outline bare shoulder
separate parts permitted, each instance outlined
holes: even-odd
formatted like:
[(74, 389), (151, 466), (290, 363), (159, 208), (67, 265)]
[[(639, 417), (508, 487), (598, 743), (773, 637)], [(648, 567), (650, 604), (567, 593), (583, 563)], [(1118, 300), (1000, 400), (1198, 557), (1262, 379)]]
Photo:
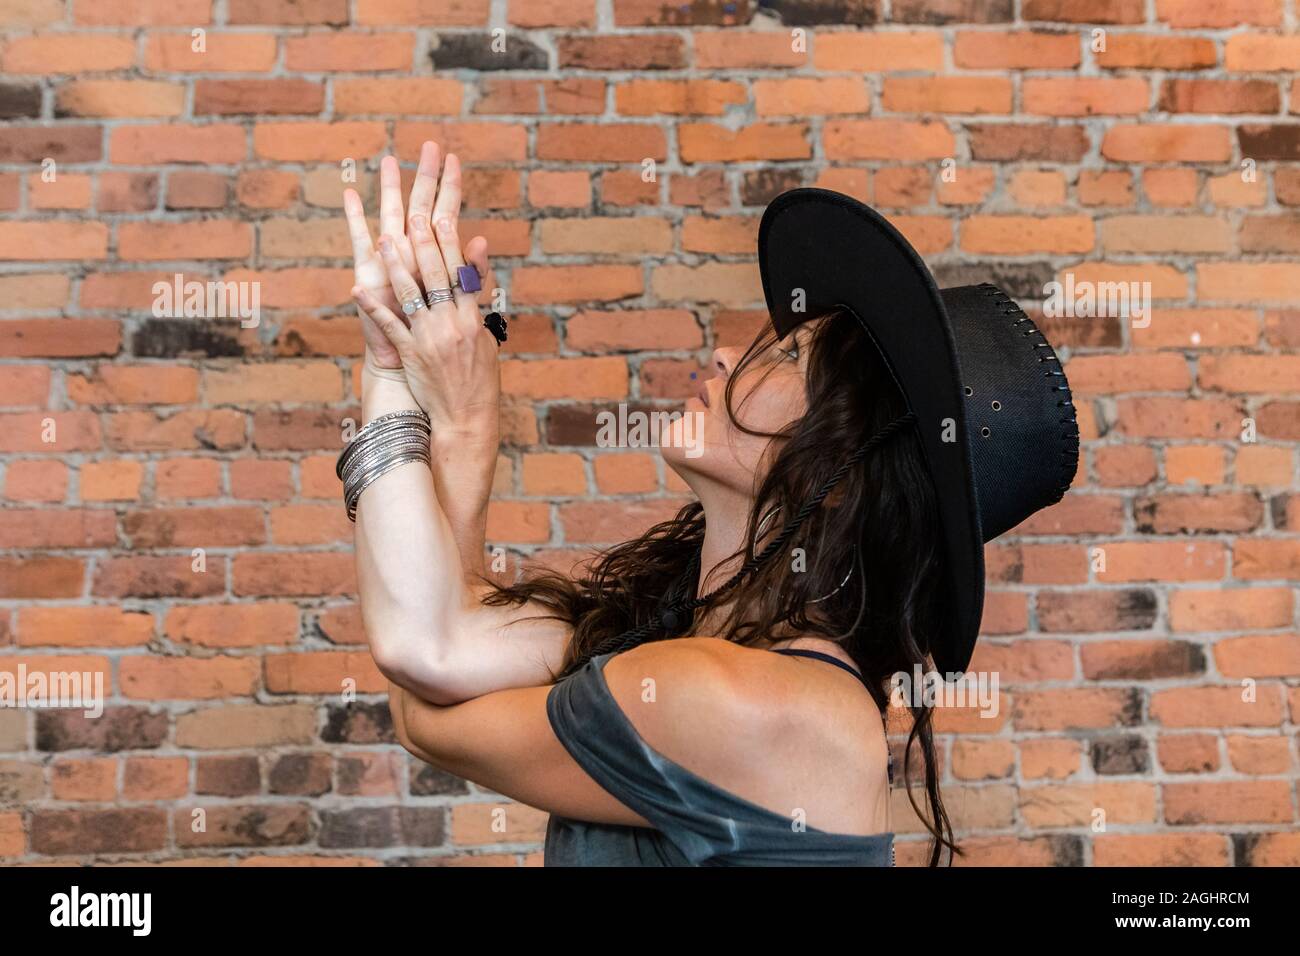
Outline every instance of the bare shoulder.
[(694, 637), (646, 644), (610, 659), (605, 666), (605, 680), (618, 705), (648, 746), (694, 773), (757, 804), (782, 813), (795, 806), (809, 808), (809, 824), (840, 832), (871, 833), (882, 828), (873, 811), (884, 805), (867, 794), (887, 798), (887, 784), (882, 791), (887, 750), (881, 718), (870, 696), (853, 676), (825, 663), (742, 647), (720, 639)]

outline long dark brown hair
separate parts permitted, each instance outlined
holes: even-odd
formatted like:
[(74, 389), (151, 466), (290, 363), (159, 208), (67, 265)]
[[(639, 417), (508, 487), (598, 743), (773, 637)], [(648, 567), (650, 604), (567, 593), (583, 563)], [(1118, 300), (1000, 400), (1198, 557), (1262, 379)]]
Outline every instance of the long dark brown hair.
[[(887, 713), (892, 676), (927, 668), (927, 637), (947, 622), (946, 570), (937, 544), (940, 530), (936, 500), (915, 429), (908, 427), (874, 449), (835, 486), (833, 496), (808, 516), (778, 556), (761, 565), (703, 609), (726, 608), (713, 635), (742, 645), (761, 645), (779, 637), (816, 636), (837, 642), (857, 663), (883, 716)], [(797, 511), (857, 449), (907, 412), (904, 401), (878, 350), (852, 315), (839, 309), (822, 315), (809, 337), (806, 388), (809, 412), (776, 434), (745, 427), (733, 406), (733, 388), (742, 371), (777, 342), (770, 323), (752, 342), (725, 383), (725, 408), (739, 431), (772, 439), (765, 457), (772, 464), (760, 474), (743, 547), (730, 560), (749, 561), (755, 557), (756, 541)], [(493, 583), (484, 603), (500, 606), (540, 605), (544, 617), (565, 621), (574, 629), (557, 680), (576, 671), (602, 646), (656, 618), (668, 597), (694, 596), (693, 570), (697, 565), (706, 527), (702, 504), (695, 500), (636, 539), (601, 552), (585, 564), (576, 580), (546, 568), (531, 568), (520, 582), (505, 586)], [(943, 849), (960, 854), (939, 791), (931, 707), (915, 700), (908, 702), (912, 725), (903, 754), (903, 777), (912, 806), (932, 834), (929, 865), (939, 865)], [(919, 753), (929, 813), (922, 811), (912, 790), (914, 753)], [(653, 632), (646, 640), (692, 635), (696, 623), (687, 617), (677, 632)]]

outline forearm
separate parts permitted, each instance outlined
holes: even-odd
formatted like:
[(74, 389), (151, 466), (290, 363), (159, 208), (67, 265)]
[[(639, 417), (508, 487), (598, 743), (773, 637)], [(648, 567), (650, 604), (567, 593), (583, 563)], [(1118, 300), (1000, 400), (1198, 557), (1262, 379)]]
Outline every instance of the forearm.
[[(369, 484), (358, 502), (355, 531), (355, 553), (361, 609), (375, 660), (387, 675), (409, 689), (427, 692), (437, 675), (439, 661), (445, 658), (466, 603), (465, 578), (458, 547), (447, 519), (439, 507), (430, 470), (417, 461), (396, 468)], [(362, 412), (363, 424), (387, 412), (419, 408), (403, 383), (365, 375), (363, 382)]]
[[(547, 684), (560, 663), (570, 632), (566, 623), (534, 618), (540, 607), (485, 607), (477, 600), (477, 591), (461, 557), (466, 544), (458, 541), (435, 488), (435, 471), (418, 463), (401, 466), (375, 480), (359, 498), (355, 531), (357, 575), (364, 624), (377, 665), (388, 678), (424, 700), (441, 705), (453, 704), (501, 689)], [(417, 405), (403, 383), (368, 377), (363, 382), (363, 420)], [(485, 481), (490, 492), (490, 477), (467, 469), (460, 481)], [(472, 552), (482, 555), (482, 530), (477, 530), (478, 540)], [(453, 493), (461, 493), (465, 485), (451, 485)]]
[(474, 433), (457, 435), (433, 435), (431, 446), (432, 472), (436, 497), (449, 523), (466, 576), (471, 580), (486, 573), (485, 555), (487, 514), (499, 448), (498, 425), (493, 421), (486, 423)]

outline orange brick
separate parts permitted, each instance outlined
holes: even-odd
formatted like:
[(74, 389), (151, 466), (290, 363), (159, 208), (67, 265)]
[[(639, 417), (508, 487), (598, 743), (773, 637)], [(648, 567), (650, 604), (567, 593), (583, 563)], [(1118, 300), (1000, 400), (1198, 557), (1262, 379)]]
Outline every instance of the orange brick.
[(131, 655), (122, 658), (118, 667), (123, 695), (128, 698), (154, 700), (197, 700), (249, 696), (256, 692), (260, 670), (257, 659), (249, 657), (221, 657), (201, 659), (147, 655)]
[(368, 34), (317, 34), (285, 38), (285, 68), (292, 71), (317, 72), (340, 72), (402, 70), (412, 69), (415, 45), (413, 32), (399, 32)]
[(108, 232), (104, 224), (95, 222), (63, 222), (57, 221), (35, 222), (8, 221), (0, 237), (0, 260), (59, 260), (82, 259), (99, 260), (107, 257)]
[(57, 113), (75, 116), (117, 117), (133, 117), (179, 116), (183, 112), (185, 89), (183, 85), (174, 83), (131, 80), (77, 80), (59, 88), (56, 100)]
[(212, 604), (172, 607), (166, 616), (162, 630), (169, 639), (178, 643), (212, 648), (234, 648), (292, 644), (298, 640), (300, 614), (293, 604), (260, 601), (252, 604)]
[(238, 33), (216, 33), (208, 31), (204, 39), (203, 49), (196, 51), (194, 40), (189, 33), (175, 34), (151, 33), (146, 40), (144, 63), (146, 70), (162, 73), (189, 72), (259, 72), (271, 69), (276, 59), (276, 38), (270, 34)]
[(887, 77), (884, 81), (881, 102), (884, 109), (891, 112), (968, 114), (975, 113), (1010, 113), (1012, 105), (1012, 87), (1009, 79), (997, 77)]
[(104, 461), (87, 462), (80, 469), (80, 493), (82, 501), (133, 501), (139, 497), (144, 473), (143, 462), (129, 459), (112, 459)]
[(1166, 480), (1171, 484), (1190, 484), (1213, 485), (1221, 484), (1224, 480), (1226, 452), (1221, 446), (1205, 445), (1179, 445), (1168, 447), (1165, 452), (1165, 462)]
[(523, 456), (523, 489), (525, 494), (532, 495), (570, 496), (584, 494), (587, 489), (586, 471), (582, 457), (572, 453), (538, 453)]
[[(916, 70), (940, 71), (943, 66), (943, 39), (939, 34), (932, 32), (884, 32), (857, 31), (853, 32), (823, 32), (817, 36), (814, 52), (814, 67), (820, 71), (882, 72)], [(788, 37), (783, 41), (789, 47)]]
[(75, 801), (108, 802), (113, 800), (115, 794), (117, 761), (111, 758), (58, 759), (51, 767), (51, 793), (56, 800)]
[[(1080, 59), (1080, 45), (1078, 37), (1071, 34), (1026, 31), (1020, 32), (1004, 32), (973, 31), (956, 33), (952, 54), (955, 65), (964, 69), (1072, 69), (1078, 66)], [(938, 69), (940, 64), (934, 64), (933, 68)]]
[(91, 33), (48, 33), (14, 37), (6, 41), (2, 62), (5, 73), (22, 74), (51, 74), (128, 69), (135, 61), (135, 45), (130, 37)]
[(61, 502), (66, 498), (68, 482), (68, 468), (60, 461), (15, 460), (7, 466), (5, 474), (4, 494), (9, 500), (23, 501)]

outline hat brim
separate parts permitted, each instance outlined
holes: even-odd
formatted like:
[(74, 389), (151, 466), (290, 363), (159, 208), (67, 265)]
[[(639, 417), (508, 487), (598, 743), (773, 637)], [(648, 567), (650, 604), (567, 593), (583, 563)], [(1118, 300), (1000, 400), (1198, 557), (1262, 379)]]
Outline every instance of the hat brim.
[[(843, 194), (818, 188), (797, 188), (779, 195), (765, 210), (758, 233), (758, 254), (763, 290), (775, 330), (781, 337), (803, 322), (837, 306), (850, 311), (877, 345), (907, 405), (917, 417), (920, 440), (937, 497), (944, 554), (951, 584), (952, 612), (943, 633), (929, 636), (929, 649), (938, 671), (964, 672), (979, 634), (984, 594), (983, 540), (966, 423), (960, 368), (952, 328), (933, 277), (917, 252), (890, 223), (869, 207)], [(802, 289), (802, 312), (793, 310)]]

